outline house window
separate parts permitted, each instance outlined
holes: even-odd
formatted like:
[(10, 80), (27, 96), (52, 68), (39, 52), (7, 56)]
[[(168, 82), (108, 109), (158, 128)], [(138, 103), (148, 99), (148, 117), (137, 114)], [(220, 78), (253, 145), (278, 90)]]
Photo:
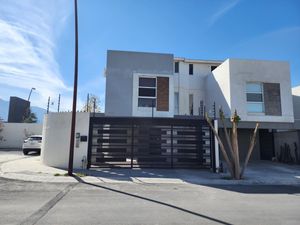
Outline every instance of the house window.
[(139, 79), (138, 98), (138, 107), (156, 107), (156, 78), (152, 78), (140, 77)]
[(179, 115), (179, 94), (180, 93), (176, 92), (174, 94), (174, 113), (175, 115)]
[(175, 62), (175, 69), (174, 67), (175, 73), (179, 73), (179, 62)]
[(248, 113), (264, 113), (264, 106), (263, 91), (263, 87), (262, 83), (256, 83), (250, 82), (246, 84), (246, 91), (247, 105), (247, 109)]
[(193, 75), (193, 64), (189, 64), (189, 75)]

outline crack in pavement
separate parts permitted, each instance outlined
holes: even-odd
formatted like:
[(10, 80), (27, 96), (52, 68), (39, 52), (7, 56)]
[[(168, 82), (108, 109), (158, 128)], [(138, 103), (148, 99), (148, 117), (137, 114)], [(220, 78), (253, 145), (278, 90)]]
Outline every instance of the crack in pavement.
[(49, 210), (55, 206), (63, 197), (77, 185), (79, 184), (77, 183), (73, 184), (71, 184), (66, 187), (61, 191), (54, 197), (45, 204), (38, 210), (31, 215), (22, 222), (21, 221), (20, 225), (32, 225), (36, 224), (39, 220), (47, 214)]

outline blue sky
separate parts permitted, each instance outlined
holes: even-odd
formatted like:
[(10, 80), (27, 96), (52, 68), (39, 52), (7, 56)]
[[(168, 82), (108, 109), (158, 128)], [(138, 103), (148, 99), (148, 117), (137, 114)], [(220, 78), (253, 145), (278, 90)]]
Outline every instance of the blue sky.
[[(282, 60), (289, 61), (291, 66), (292, 86), (300, 85), (300, 0), (142, 0), (78, 0), (79, 26), (79, 80), (78, 103), (80, 109), (85, 100), (88, 92), (99, 96), (104, 107), (105, 85), (103, 74), (106, 62), (106, 53), (108, 49), (172, 53), (176, 56), (180, 57), (200, 59), (219, 59), (236, 58)], [(31, 0), (0, 0), (0, 98), (8, 100), (11, 95), (27, 98), (30, 88), (35, 86), (36, 90), (32, 95), (32, 105), (46, 107), (48, 95), (54, 103), (53, 111), (56, 107), (58, 93), (62, 94), (61, 105), (63, 110), (71, 110), (74, 61), (74, 27), (73, 0), (53, 0), (49, 1)]]

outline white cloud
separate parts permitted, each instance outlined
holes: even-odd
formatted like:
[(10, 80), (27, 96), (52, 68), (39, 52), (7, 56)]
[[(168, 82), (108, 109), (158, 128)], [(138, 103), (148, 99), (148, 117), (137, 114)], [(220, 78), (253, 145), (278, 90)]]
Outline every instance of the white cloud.
[(223, 16), (232, 9), (238, 4), (240, 0), (225, 0), (226, 4), (225, 4), (216, 11), (209, 19), (209, 26), (215, 25), (213, 24), (216, 22)]
[[(23, 92), (23, 96), (18, 96), (26, 98), (31, 88), (35, 86), (36, 90), (32, 97), (32, 105), (44, 107), (49, 95), (53, 98), (57, 97), (58, 93), (62, 93), (65, 97), (65, 101), (69, 102), (63, 106), (67, 109), (70, 109), (71, 104), (71, 88), (65, 84), (60, 71), (59, 65), (55, 58), (56, 42), (66, 23), (67, 19), (71, 12), (72, 5), (66, 0), (53, 0), (49, 1), (31, 0), (14, 1), (0, 0), (0, 93), (0, 97), (8, 99), (11, 94)], [(10, 88), (10, 93), (1, 91), (6, 90)]]

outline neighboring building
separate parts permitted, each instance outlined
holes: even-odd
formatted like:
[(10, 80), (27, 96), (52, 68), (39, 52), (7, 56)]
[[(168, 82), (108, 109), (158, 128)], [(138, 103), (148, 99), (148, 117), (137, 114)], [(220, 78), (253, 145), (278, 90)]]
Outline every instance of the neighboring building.
[(9, 107), (8, 122), (11, 123), (21, 123), (23, 122), (24, 118), (28, 112), (28, 109), (30, 109), (30, 102), (21, 98), (12, 96), (13, 97), (10, 97)]
[(242, 121), (238, 127), (242, 128), (239, 135), (243, 155), (248, 147), (249, 137), (256, 122), (260, 122), (260, 131), (258, 137), (258, 141), (253, 154), (254, 159), (272, 159), (275, 155), (274, 134), (282, 130), (294, 130), (299, 129), (294, 121), (294, 112), (300, 114), (293, 106), (293, 99), (291, 91), (290, 71), (288, 62), (280, 61), (252, 60), (228, 59), (224, 61), (206, 60), (194, 60), (175, 57), (171, 54), (114, 51), (108, 50), (107, 55), (106, 83), (105, 116), (112, 116), (173, 117), (180, 116), (203, 116), (206, 111), (211, 114), (215, 104), (216, 112), (221, 106), (227, 118), (231, 116), (236, 109)]

